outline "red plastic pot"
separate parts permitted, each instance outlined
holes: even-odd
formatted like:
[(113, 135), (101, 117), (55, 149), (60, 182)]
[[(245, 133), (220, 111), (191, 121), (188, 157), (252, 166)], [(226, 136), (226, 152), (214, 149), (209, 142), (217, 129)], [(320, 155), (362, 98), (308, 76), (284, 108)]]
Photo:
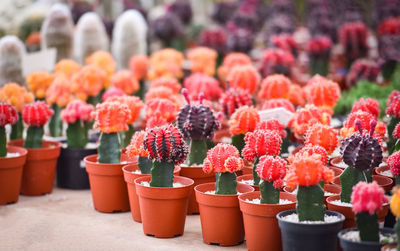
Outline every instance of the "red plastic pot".
[(22, 175), (23, 167), (25, 163), (28, 151), (24, 148), (12, 146), (7, 146), (7, 153), (18, 153), (20, 156), (10, 157), (0, 157), (0, 205), (5, 205), (10, 203), (14, 203), (18, 201), (20, 192)]
[[(36, 196), (51, 193), (53, 189), (58, 157), (60, 155), (61, 143), (59, 142), (47, 141), (43, 141), (42, 148), (27, 148), (26, 150), (28, 151), (25, 164), (23, 170), (22, 180), (21, 185), (21, 194), (31, 196)], [(25, 140), (19, 139), (8, 142), (8, 146), (13, 146), (22, 147)]]

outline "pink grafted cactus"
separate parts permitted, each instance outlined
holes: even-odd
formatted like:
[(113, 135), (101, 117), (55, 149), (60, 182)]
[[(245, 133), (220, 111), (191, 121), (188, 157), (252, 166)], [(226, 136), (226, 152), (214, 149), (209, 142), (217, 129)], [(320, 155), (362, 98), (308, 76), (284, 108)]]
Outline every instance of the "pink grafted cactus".
[(371, 215), (382, 208), (383, 204), (388, 202), (387, 198), (384, 194), (384, 190), (376, 182), (368, 183), (364, 182), (360, 182), (353, 187), (353, 191), (351, 199), (353, 206), (353, 211), (356, 213), (368, 213)]
[(222, 93), (222, 89), (220, 88), (219, 83), (216, 79), (203, 73), (195, 73), (193, 74), (192, 74), (184, 80), (184, 87), (188, 90), (190, 98), (194, 100), (198, 99), (200, 93), (203, 93), (205, 99), (210, 100), (218, 100)]
[(273, 186), (276, 188), (280, 188), (283, 184), (283, 180), (286, 174), (286, 168), (287, 170), (286, 162), (285, 160), (278, 156), (277, 157), (269, 156), (262, 156), (259, 161), (258, 165), (257, 166), (257, 173), (260, 178), (265, 181), (272, 182), (273, 182)]
[(377, 119), (379, 115), (380, 111), (378, 100), (371, 98), (363, 99), (365, 98), (360, 98), (358, 101), (354, 102), (351, 112), (352, 113), (359, 111), (359, 110), (370, 113), (372, 115)]
[(22, 114), (23, 121), (30, 126), (35, 126), (40, 127), (47, 123), (49, 119), (50, 119), (54, 112), (42, 101), (36, 101), (36, 102), (29, 104), (25, 105)]
[(231, 173), (242, 169), (244, 165), (243, 160), (239, 156), (239, 151), (233, 146), (229, 144), (223, 143), (219, 143), (214, 147), (207, 152), (207, 156), (204, 161), (203, 170), (205, 173), (209, 173), (213, 172), (218, 173), (229, 172)]
[(390, 95), (387, 102), (386, 114), (393, 117), (398, 118), (400, 118), (400, 91), (396, 90), (394, 90)]
[(112, 97), (119, 97), (125, 95), (124, 91), (121, 89), (116, 87), (112, 87), (108, 89), (107, 89), (102, 96), (102, 100), (103, 102)]
[(75, 123), (76, 122), (80, 120), (80, 121), (84, 121), (89, 122), (92, 120), (91, 113), (93, 112), (94, 108), (91, 104), (87, 104), (83, 101), (79, 100), (74, 100), (68, 104), (66, 108), (61, 111), (61, 117), (63, 121), (69, 124)]
[(252, 97), (248, 90), (246, 90), (238, 88), (230, 88), (230, 89), (223, 93), (220, 98), (219, 102), (222, 107), (223, 111), (227, 118), (228, 118), (234, 113), (237, 108), (247, 105), (247, 106), (251, 106), (252, 104)]
[(263, 53), (260, 64), (259, 70), (261, 73), (263, 77), (265, 77), (272, 74), (283, 74), (287, 76), (291, 75), (290, 74), (290, 69), (294, 62), (294, 58), (290, 51), (286, 51), (281, 49), (266, 49)]
[(392, 134), (393, 138), (399, 140), (400, 138), (400, 123), (398, 123), (395, 127), (395, 128)]
[(256, 127), (256, 130), (268, 130), (273, 131), (279, 134), (279, 135), (282, 139), (285, 138), (286, 138), (287, 134), (285, 130), (285, 129), (284, 125), (280, 124), (277, 120), (273, 119), (272, 120), (264, 121), (259, 122)]
[(351, 23), (346, 23), (341, 26), (338, 31), (340, 44), (345, 48), (345, 52), (348, 58), (348, 61), (351, 62), (358, 58), (363, 57), (367, 54), (367, 35), (368, 29), (366, 25), (361, 22), (353, 22)]
[(243, 158), (249, 161), (254, 161), (254, 158), (258, 157), (258, 158), (264, 155), (270, 155), (274, 156), (279, 154), (282, 140), (278, 133), (274, 131), (268, 130), (257, 130), (255, 131), (246, 133), (245, 140), (246, 144), (242, 152)]
[(8, 124), (12, 124), (11, 125), (16, 123), (18, 119), (18, 115), (17, 111), (14, 106), (11, 105), (11, 104), (0, 101), (0, 127), (3, 127)]
[(265, 101), (262, 107), (262, 110), (265, 110), (277, 108), (281, 107), (284, 108), (289, 111), (294, 113), (295, 112), (295, 108), (293, 104), (287, 99), (280, 98), (278, 99), (272, 99)]
[(389, 155), (387, 163), (390, 168), (391, 171), (394, 176), (396, 177), (400, 175), (400, 151), (396, 151), (398, 152), (394, 152), (390, 157)]

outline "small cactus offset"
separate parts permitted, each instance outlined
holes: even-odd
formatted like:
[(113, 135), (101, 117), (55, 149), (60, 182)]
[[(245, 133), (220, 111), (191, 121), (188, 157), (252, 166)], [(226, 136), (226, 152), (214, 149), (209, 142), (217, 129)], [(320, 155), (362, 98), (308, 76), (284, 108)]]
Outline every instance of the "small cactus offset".
[(400, 151), (397, 151), (388, 157), (387, 163), (390, 168), (390, 170), (395, 178), (396, 182), (396, 186), (400, 184)]
[(217, 180), (215, 186), (215, 194), (224, 194), (226, 195), (237, 194), (237, 185), (236, 176), (235, 172), (242, 169), (244, 165), (243, 159), (239, 158), (239, 151), (232, 145), (223, 143), (219, 143), (208, 151), (206, 159), (204, 160), (203, 171), (206, 173), (216, 172)]
[(218, 122), (210, 108), (207, 106), (202, 105), (203, 97), (200, 97), (200, 105), (195, 105), (190, 103), (190, 101), (187, 90), (183, 88), (182, 92), (185, 97), (188, 104), (180, 109), (177, 119), (177, 126), (182, 133), (185, 139), (190, 139), (190, 147), (188, 159), (189, 161), (189, 165), (198, 164), (202, 164), (207, 154), (207, 139), (210, 139), (213, 135), (214, 131), (219, 128), (219, 122)]
[(331, 39), (327, 36), (316, 36), (311, 38), (307, 45), (307, 51), (309, 55), (310, 59), (310, 64), (311, 75), (319, 74), (323, 76), (327, 76), (329, 69), (329, 61), (330, 57), (331, 49), (333, 45)]
[(247, 106), (251, 106), (252, 104), (252, 97), (250, 93), (246, 90), (242, 89), (229, 88), (227, 91), (222, 94), (219, 100), (219, 102), (226, 117), (229, 119), (232, 114), (234, 113), (237, 108), (247, 105)]
[(253, 132), (246, 133), (245, 138), (245, 146), (242, 151), (242, 155), (245, 160), (249, 161), (254, 162), (253, 171), (253, 175), (254, 185), (259, 185), (260, 178), (257, 174), (257, 166), (259, 161), (262, 156), (266, 155), (275, 156), (279, 154), (280, 152), (282, 140), (278, 133), (274, 131), (266, 130), (257, 130)]
[(87, 104), (83, 101), (79, 100), (74, 100), (67, 105), (61, 112), (61, 117), (62, 121), (68, 124), (66, 132), (67, 136), (67, 146), (70, 148), (84, 148), (88, 141), (88, 125), (92, 120), (91, 114), (95, 108), (91, 105)]
[(6, 145), (7, 139), (5, 127), (8, 124), (12, 125), (16, 123), (18, 120), (18, 114), (16, 109), (11, 104), (0, 101), (0, 157), (6, 157), (7, 155), (7, 149)]
[(258, 175), (262, 180), (260, 184), (261, 204), (279, 204), (280, 194), (280, 189), (283, 185), (283, 179), (286, 174), (286, 161), (279, 156), (275, 157), (269, 156), (262, 156), (260, 159), (256, 170)]
[[(399, 186), (395, 186), (392, 191), (393, 196), (392, 197), (390, 203), (390, 208), (393, 215), (397, 218), (396, 222), (394, 226), (394, 230), (396, 231), (397, 238), (399, 241), (400, 237), (400, 188)], [(397, 250), (400, 250), (400, 246), (398, 243), (397, 248)]]
[(356, 222), (360, 237), (360, 241), (379, 242), (379, 229), (377, 211), (381, 209), (384, 203), (388, 202), (387, 198), (384, 194), (384, 190), (376, 182), (368, 183), (364, 182), (360, 182), (353, 187), (353, 192), (351, 196), (351, 202), (353, 206), (353, 211), (356, 216)]
[(95, 121), (93, 128), (100, 130), (100, 143), (98, 149), (98, 163), (120, 163), (120, 143), (118, 134), (119, 132), (128, 130), (128, 122), (131, 118), (131, 112), (128, 106), (119, 102), (109, 101), (97, 105), (96, 110), (92, 113), (92, 117), (94, 117)]
[(25, 47), (21, 40), (20, 40), (15, 36), (8, 35), (0, 39), (0, 87), (8, 83), (12, 82), (16, 83), (24, 86), (25, 82), (22, 70), (22, 58), (25, 53)]
[(145, 138), (143, 141), (143, 148), (148, 151), (149, 157), (153, 162), (151, 173), (151, 177), (150, 186), (155, 187), (173, 187), (173, 172), (175, 166), (184, 162), (188, 153), (188, 148), (181, 133), (178, 128), (172, 125), (167, 125), (169, 126), (156, 127), (147, 131)]
[(372, 182), (372, 169), (378, 167), (382, 161), (382, 149), (379, 141), (375, 138), (373, 136), (376, 124), (375, 120), (371, 120), (370, 131), (365, 133), (362, 129), (362, 122), (357, 118), (355, 123), (358, 128), (359, 132), (354, 134), (343, 142), (340, 150), (342, 155), (343, 160), (348, 166), (345, 171), (341, 174), (340, 178), (342, 186), (342, 190), (340, 196), (342, 202), (350, 202), (350, 198), (352, 189), (358, 182), (363, 181)]
[(319, 123), (317, 123), (310, 127), (307, 131), (305, 137), (305, 144), (316, 145), (318, 145), (322, 147), (330, 154), (335, 150), (338, 144), (338, 138), (337, 131), (333, 128), (327, 125), (323, 125)]
[(49, 120), (54, 112), (42, 101), (37, 101), (30, 104), (25, 105), (23, 109), (22, 116), (23, 121), (29, 125), (26, 138), (24, 145), (25, 148), (42, 148), (42, 139), (44, 132), (43, 127)]
[(126, 151), (127, 155), (131, 158), (138, 156), (138, 166), (142, 174), (150, 174), (151, 169), (152, 165), (152, 161), (148, 158), (149, 153), (144, 148), (143, 142), (146, 136), (146, 131), (142, 130), (143, 131), (136, 131), (132, 137), (131, 140), (130, 145), (127, 146)]
[(297, 199), (297, 206), (296, 210), (300, 221), (324, 221), (325, 208), (323, 202), (324, 192), (320, 185), (319, 186), (320, 181), (331, 182), (333, 178), (333, 172), (322, 163), (320, 155), (315, 154), (311, 155), (305, 153), (302, 155), (296, 156), (290, 166), (287, 174), (285, 178), (287, 187), (294, 189), (298, 186)]

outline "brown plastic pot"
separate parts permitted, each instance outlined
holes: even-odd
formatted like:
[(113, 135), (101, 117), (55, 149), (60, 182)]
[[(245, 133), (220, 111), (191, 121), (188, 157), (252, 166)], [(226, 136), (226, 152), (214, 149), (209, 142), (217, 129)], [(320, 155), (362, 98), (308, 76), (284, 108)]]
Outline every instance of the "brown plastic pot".
[(292, 203), (286, 204), (257, 204), (245, 201), (247, 200), (260, 199), (260, 191), (255, 191), (253, 192), (239, 195), (239, 199), (240, 209), (243, 214), (243, 218), (246, 240), (247, 249), (253, 251), (257, 251), (272, 250), (277, 251), (282, 250), (281, 238), (281, 234), (276, 215), (281, 212), (286, 210), (295, 209), (296, 207), (296, 197), (295, 195), (283, 192), (280, 193), (280, 198), (292, 201)]
[(192, 191), (194, 182), (193, 180), (185, 177), (179, 176), (174, 177), (174, 182), (182, 183), (183, 187), (155, 187), (145, 186), (140, 183), (145, 182), (150, 182), (151, 176), (137, 178), (135, 181), (136, 190), (139, 200), (142, 221), (143, 231), (145, 235), (150, 235), (159, 238), (170, 238), (182, 235), (184, 231), (189, 196)]
[[(51, 193), (53, 189), (58, 157), (60, 155), (61, 143), (52, 141), (43, 141), (42, 148), (27, 148), (26, 150), (28, 151), (23, 171), (20, 194), (31, 196), (36, 196)], [(18, 140), (9, 141), (8, 145), (22, 147), (25, 141), (19, 138)]]
[(19, 198), (20, 191), (23, 167), (25, 163), (28, 151), (24, 148), (12, 146), (7, 146), (7, 153), (18, 153), (20, 156), (10, 157), (0, 157), (0, 205), (4, 205), (17, 202)]
[[(216, 178), (214, 173), (208, 173), (208, 174), (203, 171), (203, 166), (193, 166), (181, 165), (181, 170), (180, 175), (191, 179), (195, 182), (194, 183), (192, 190), (197, 185), (206, 183), (215, 182)], [(199, 212), (199, 207), (197, 202), (196, 199), (194, 191), (191, 192), (189, 199), (188, 212), (186, 213), (191, 214), (198, 214)]]
[[(203, 241), (208, 244), (217, 244), (223, 246), (231, 246), (241, 244), (244, 240), (244, 231), (242, 215), (239, 206), (238, 195), (218, 195), (205, 193), (208, 191), (215, 191), (215, 183), (208, 183), (195, 186), (196, 199), (199, 204)], [(252, 192), (255, 190), (251, 186), (238, 183), (237, 189), (239, 193), (245, 193)]]
[[(373, 179), (373, 181), (378, 182), (376, 183), (386, 191), (384, 192), (390, 192), (394, 184), (392, 179), (388, 177), (380, 175), (372, 175)], [(339, 175), (338, 177), (335, 177), (332, 182), (334, 184), (341, 185), (340, 179)]]
[[(242, 175), (237, 177), (237, 182), (239, 183), (246, 184), (241, 182), (243, 181), (246, 180), (253, 180), (253, 174), (245, 174), (247, 175)], [(259, 186), (257, 185), (249, 185), (253, 187), (255, 191), (259, 191)]]
[[(124, 181), (122, 168), (124, 165), (132, 163), (133, 160), (129, 160), (129, 163), (110, 164), (100, 163), (97, 162), (97, 154), (93, 155), (90, 155), (84, 158), (86, 169), (88, 173), (94, 208), (100, 212), (107, 213), (130, 211), (127, 187)], [(125, 162), (127, 158), (126, 154), (121, 154), (121, 162)]]
[[(335, 184), (331, 184), (325, 183), (324, 186), (324, 192), (327, 192), (335, 194), (340, 194), (341, 191), (341, 187), (339, 185)], [(294, 189), (290, 188), (285, 186), (282, 190), (288, 193), (293, 194)], [(325, 207), (327, 204), (327, 198), (333, 195), (324, 195), (324, 201)]]
[(381, 174), (386, 171), (390, 170), (390, 167), (386, 165), (382, 165), (384, 166), (381, 166), (377, 168), (374, 169), (375, 173), (378, 175), (392, 179), (393, 183), (394, 186), (395, 183), (395, 178), (393, 175), (392, 177)]
[[(340, 200), (340, 195), (336, 195), (328, 197), (327, 202), (327, 206), (328, 210), (335, 211), (340, 213), (344, 215), (346, 219), (345, 220), (343, 224), (343, 229), (348, 228), (356, 227), (355, 219), (355, 215), (353, 211), (352, 212), (352, 207), (343, 206), (334, 204), (333, 205), (332, 201)], [(378, 221), (380, 222), (384, 222), (384, 221), (389, 209), (389, 203), (385, 203), (382, 208), (382, 209), (377, 212), (378, 216)]]
[[(127, 185), (130, 207), (133, 220), (140, 223), (142, 222), (141, 217), (139, 202), (139, 200), (138, 196), (136, 192), (136, 187), (134, 181), (136, 178), (150, 176), (150, 174), (143, 174), (135, 173), (135, 171), (140, 170), (137, 163), (133, 163), (133, 164), (126, 165), (122, 168), (125, 181)], [(174, 176), (179, 176), (180, 171), (180, 167), (175, 167), (174, 174)]]

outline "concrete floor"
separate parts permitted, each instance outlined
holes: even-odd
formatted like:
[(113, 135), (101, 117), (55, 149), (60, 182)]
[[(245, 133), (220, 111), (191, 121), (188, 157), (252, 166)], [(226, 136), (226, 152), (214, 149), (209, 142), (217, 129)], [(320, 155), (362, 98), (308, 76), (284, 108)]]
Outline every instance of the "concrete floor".
[(99, 213), (93, 209), (90, 191), (77, 191), (55, 188), (52, 194), (38, 197), (21, 196), (18, 203), (0, 207), (0, 251), (26, 250), (120, 250), (188, 250), (192, 251), (221, 250), (247, 250), (245, 244), (233, 247), (223, 247), (206, 245), (202, 241), (200, 219), (198, 215), (192, 216), (187, 216), (184, 236), (170, 239), (161, 239), (145, 236), (142, 231), (142, 225), (133, 221), (130, 212), (124, 213), (109, 214)]

